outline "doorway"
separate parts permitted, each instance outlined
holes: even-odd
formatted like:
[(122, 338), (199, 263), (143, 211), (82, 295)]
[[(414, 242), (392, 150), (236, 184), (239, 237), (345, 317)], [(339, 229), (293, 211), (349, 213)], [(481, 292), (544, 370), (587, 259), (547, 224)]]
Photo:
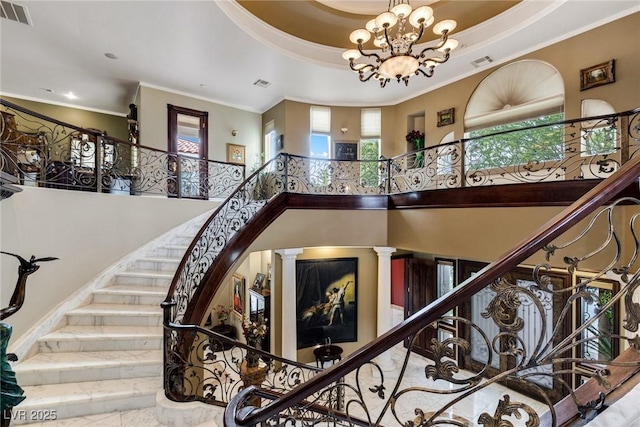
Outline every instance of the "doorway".
[(170, 153), (168, 161), (168, 177), (167, 190), (170, 197), (204, 199), (208, 198), (208, 112), (189, 109), (168, 104), (168, 149)]

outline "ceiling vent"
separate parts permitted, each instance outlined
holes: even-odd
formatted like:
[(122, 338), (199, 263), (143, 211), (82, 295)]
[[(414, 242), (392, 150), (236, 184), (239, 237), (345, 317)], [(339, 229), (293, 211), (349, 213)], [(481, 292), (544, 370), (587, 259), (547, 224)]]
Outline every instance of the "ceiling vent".
[(0, 1), (0, 17), (21, 23), (32, 26), (31, 20), (27, 8), (24, 6), (20, 5), (6, 1)]
[(257, 79), (253, 84), (259, 87), (265, 88), (269, 86), (271, 83), (267, 81), (261, 79)]
[(488, 64), (494, 62), (494, 61), (491, 57), (487, 56), (485, 56), (471, 62), (471, 66), (472, 64), (475, 68), (479, 68), (480, 67)]

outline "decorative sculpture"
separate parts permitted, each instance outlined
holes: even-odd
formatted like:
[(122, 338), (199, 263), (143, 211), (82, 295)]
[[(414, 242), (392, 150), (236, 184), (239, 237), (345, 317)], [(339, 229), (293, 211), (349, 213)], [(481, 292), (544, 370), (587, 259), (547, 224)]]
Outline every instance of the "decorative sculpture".
[[(25, 399), (24, 391), (17, 383), (15, 374), (8, 361), (17, 361), (16, 354), (7, 354), (6, 351), (12, 332), (12, 327), (8, 324), (4, 322), (0, 322), (0, 407), (2, 411), (2, 416), (1, 427), (8, 427), (10, 423), (11, 419), (12, 408), (21, 402)], [(23, 305), (25, 298), (27, 277), (39, 269), (38, 262), (52, 261), (58, 259), (54, 257), (48, 257), (36, 259), (33, 255), (29, 261), (18, 255), (2, 251), (0, 253), (10, 255), (15, 257), (19, 260), (20, 264), (18, 268), (18, 280), (8, 306), (0, 310), (0, 321), (16, 313)]]

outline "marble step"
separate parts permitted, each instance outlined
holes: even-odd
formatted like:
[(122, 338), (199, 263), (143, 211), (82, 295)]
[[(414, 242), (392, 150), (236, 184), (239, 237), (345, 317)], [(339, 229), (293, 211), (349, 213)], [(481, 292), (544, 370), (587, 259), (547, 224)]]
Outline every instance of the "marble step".
[(68, 325), (99, 326), (158, 326), (162, 325), (162, 309), (157, 305), (104, 304), (96, 304), (92, 303), (69, 311), (66, 315)]
[(162, 350), (136, 350), (134, 351), (66, 352), (52, 353), (40, 353), (14, 366), (18, 381), (21, 386), (28, 386), (79, 382), (142, 377), (156, 377), (162, 374)]
[(58, 352), (85, 351), (137, 350), (143, 350), (162, 349), (162, 329), (158, 327), (136, 326), (65, 326), (38, 339), (38, 351), (45, 353)]
[(174, 276), (174, 272), (159, 272), (140, 270), (128, 270), (115, 275), (113, 283), (115, 285), (132, 285), (153, 286), (164, 287), (168, 289)]
[(161, 303), (167, 295), (168, 288), (144, 286), (116, 285), (96, 290), (93, 293), (93, 302), (100, 304), (129, 304), (156, 305)]
[(141, 258), (135, 261), (133, 265), (133, 270), (138, 270), (160, 272), (165, 272), (173, 274), (177, 269), (182, 258), (154, 257), (148, 257), (146, 258)]
[(14, 415), (11, 425), (20, 425), (35, 422), (41, 422), (44, 416), (54, 414), (58, 420), (117, 411), (125, 411), (155, 406), (156, 393), (162, 388), (162, 377), (131, 378), (97, 381), (88, 381), (76, 383), (29, 386), (22, 387), (27, 398), (13, 409)]
[(153, 252), (153, 256), (158, 257), (162, 257), (177, 258), (182, 259), (185, 253), (188, 248), (188, 245), (167, 245), (160, 247), (156, 248), (151, 252)]
[(173, 237), (171, 244), (176, 245), (188, 247), (191, 243), (195, 237), (196, 233), (191, 234), (193, 235), (182, 235)]

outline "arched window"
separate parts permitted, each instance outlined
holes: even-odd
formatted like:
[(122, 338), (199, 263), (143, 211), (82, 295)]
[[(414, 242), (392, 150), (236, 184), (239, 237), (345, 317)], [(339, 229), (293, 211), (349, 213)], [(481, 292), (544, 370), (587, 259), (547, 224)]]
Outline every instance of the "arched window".
[(561, 127), (549, 128), (523, 133), (512, 133), (489, 138), (483, 136), (502, 131), (555, 122), (563, 120), (564, 102), (564, 84), (562, 78), (556, 69), (547, 63), (535, 60), (522, 60), (504, 66), (487, 76), (476, 88), (467, 105), (464, 118), (465, 129), (467, 136), (475, 139), (467, 144), (467, 169), (479, 169), (496, 168), (527, 163), (533, 161), (557, 160), (563, 157), (563, 136)]

